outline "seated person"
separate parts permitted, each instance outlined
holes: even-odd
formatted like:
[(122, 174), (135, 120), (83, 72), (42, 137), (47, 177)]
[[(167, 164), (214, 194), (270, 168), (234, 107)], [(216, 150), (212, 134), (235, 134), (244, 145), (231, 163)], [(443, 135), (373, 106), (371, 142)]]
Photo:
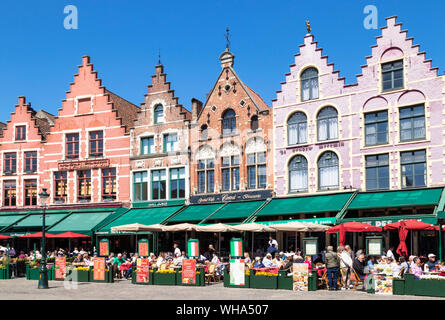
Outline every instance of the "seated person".
[(360, 280), (364, 280), (365, 276), (366, 276), (364, 272), (365, 262), (364, 264), (365, 257), (364, 253), (360, 253), (358, 257), (354, 259), (353, 264), (353, 268), (355, 272), (360, 279)]
[(415, 278), (416, 279), (420, 279), (420, 276), (424, 274), (423, 273), (421, 266), (421, 261), (419, 257), (415, 257), (413, 260), (413, 264), (411, 267), (411, 274), (414, 274)]
[(255, 262), (253, 267), (256, 268), (263, 268), (264, 266), (262, 262), (261, 263), (261, 258), (259, 257), (255, 257)]
[(273, 265), (272, 259), (272, 255), (269, 253), (267, 253), (265, 257), (263, 259), (262, 263), (264, 266), (265, 267), (272, 267)]

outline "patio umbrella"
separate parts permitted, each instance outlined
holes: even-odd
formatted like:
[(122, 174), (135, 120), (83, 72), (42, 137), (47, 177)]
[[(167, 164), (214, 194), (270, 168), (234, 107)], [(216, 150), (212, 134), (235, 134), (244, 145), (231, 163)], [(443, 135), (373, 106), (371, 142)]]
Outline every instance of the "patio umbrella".
[(237, 231), (232, 226), (220, 223), (216, 223), (218, 224), (213, 224), (202, 226), (204, 225), (197, 225), (195, 226), (195, 230), (199, 232), (226, 232)]
[(0, 234), (0, 239), (10, 239), (14, 237), (3, 235)]
[(340, 246), (344, 246), (345, 242), (345, 232), (381, 232), (382, 228), (374, 226), (369, 224), (358, 222), (352, 221), (354, 222), (348, 222), (332, 227), (331, 227), (326, 231), (329, 233), (334, 233), (338, 232), (339, 234), (339, 244)]
[(399, 245), (396, 250), (397, 254), (401, 255), (399, 256), (405, 255), (407, 256), (408, 255), (408, 251), (405, 240), (406, 240), (408, 233), (408, 229), (406, 228), (406, 224), (404, 221), (400, 221), (399, 229), (398, 234), (399, 232), (399, 238), (400, 242)]
[(174, 225), (167, 226), (163, 226), (162, 231), (173, 231), (171, 232), (180, 231), (191, 231), (196, 230), (196, 225), (187, 223), (183, 223)]
[(308, 226), (309, 230), (309, 231), (314, 232), (323, 232), (329, 229), (330, 227), (326, 225), (323, 225), (315, 223), (303, 223)]
[(153, 231), (161, 231), (163, 230), (161, 225), (144, 225), (137, 223), (132, 223), (134, 224), (130, 224), (112, 227), (111, 230), (113, 232), (120, 232), (118, 231), (125, 232), (132, 232)]
[(239, 231), (262, 232), (275, 232), (276, 230), (266, 225), (255, 223), (247, 223), (245, 224), (241, 224), (233, 226), (233, 228), (235, 231)]
[(294, 222), (290, 222), (281, 224), (273, 224), (268, 226), (270, 227), (277, 231), (297, 232), (304, 232), (309, 231), (309, 227), (305, 224), (297, 221), (292, 221)]
[[(411, 219), (413, 220), (404, 220), (403, 223), (405, 224), (405, 228), (408, 230), (437, 230), (436, 226), (434, 225), (415, 220)], [(386, 230), (398, 230), (402, 221), (399, 221), (394, 223), (388, 224), (383, 228)]]
[[(24, 235), (19, 237), (23, 238), (42, 238), (42, 232), (36, 232), (36, 233)], [(53, 234), (45, 233), (45, 237), (48, 238), (54, 238), (55, 235)]]
[(72, 232), (65, 232), (53, 236), (53, 238), (82, 238), (89, 237), (91, 236)]

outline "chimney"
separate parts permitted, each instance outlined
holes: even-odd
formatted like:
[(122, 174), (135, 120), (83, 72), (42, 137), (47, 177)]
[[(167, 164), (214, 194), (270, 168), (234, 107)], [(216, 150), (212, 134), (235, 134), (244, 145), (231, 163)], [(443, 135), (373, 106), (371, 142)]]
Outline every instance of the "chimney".
[(202, 108), (202, 102), (197, 99), (193, 98), (192, 99), (192, 121), (197, 121), (199, 113), (201, 112)]

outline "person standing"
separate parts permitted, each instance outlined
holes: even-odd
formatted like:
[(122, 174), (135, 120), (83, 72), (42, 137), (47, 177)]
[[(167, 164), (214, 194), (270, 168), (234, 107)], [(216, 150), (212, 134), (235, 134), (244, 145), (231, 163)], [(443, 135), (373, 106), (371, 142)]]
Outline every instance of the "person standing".
[(181, 249), (180, 251), (179, 247), (177, 243), (174, 243), (174, 257), (182, 256), (181, 255)]
[(350, 269), (352, 266), (352, 260), (350, 255), (344, 248), (340, 246), (337, 251), (340, 253), (340, 264), (342, 279), (342, 290), (345, 290), (350, 288)]
[(273, 244), (278, 251), (278, 242), (274, 239), (273, 238), (271, 235), (269, 238), (268, 244), (270, 248), (271, 246), (272, 248)]
[(395, 259), (395, 257), (393, 253), (394, 248), (392, 245), (388, 250), (386, 254), (386, 255), (387, 258), (391, 258), (393, 262)]
[(338, 272), (340, 265), (340, 258), (338, 254), (333, 251), (333, 247), (332, 246), (328, 246), (327, 248), (327, 252), (325, 258), (327, 270), (329, 291), (330, 290), (331, 291), (337, 290), (337, 282)]

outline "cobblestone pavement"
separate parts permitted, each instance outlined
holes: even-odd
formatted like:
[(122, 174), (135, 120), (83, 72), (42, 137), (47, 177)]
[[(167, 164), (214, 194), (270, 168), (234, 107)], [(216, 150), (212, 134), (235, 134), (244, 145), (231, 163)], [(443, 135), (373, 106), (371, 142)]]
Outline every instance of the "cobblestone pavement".
[(266, 300), (317, 300), (321, 299), (338, 300), (358, 299), (365, 300), (432, 299), (445, 299), (428, 297), (408, 296), (382, 296), (353, 290), (331, 292), (324, 290), (320, 290), (313, 292), (294, 292), (286, 290), (265, 290), (257, 289), (225, 288), (221, 283), (203, 287), (161, 286), (153, 286), (135, 285), (128, 281), (117, 281), (111, 284), (93, 283), (78, 283), (77, 288), (66, 289), (62, 281), (49, 281), (50, 289), (37, 289), (38, 281), (20, 278), (9, 280), (0, 280), (0, 300), (17, 299), (23, 299), (78, 300), (82, 299), (93, 300), (135, 299), (150, 300), (173, 300), (177, 299), (190, 300)]

